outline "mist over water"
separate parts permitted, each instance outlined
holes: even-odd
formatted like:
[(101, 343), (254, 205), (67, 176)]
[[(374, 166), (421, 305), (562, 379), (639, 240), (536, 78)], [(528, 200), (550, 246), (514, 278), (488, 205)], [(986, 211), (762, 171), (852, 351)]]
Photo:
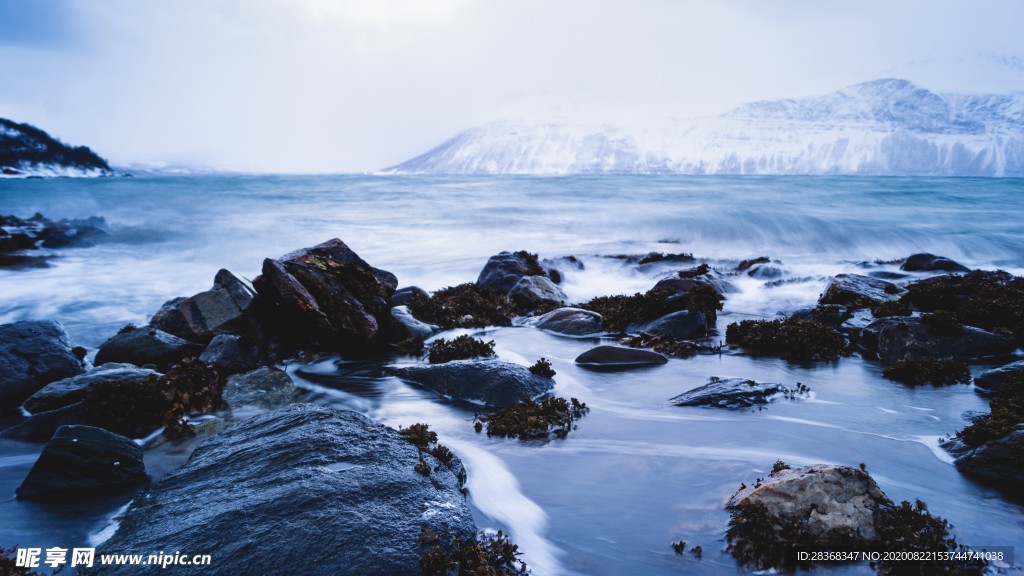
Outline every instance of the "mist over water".
[[(209, 289), (218, 268), (252, 279), (264, 260), (338, 236), (372, 265), (396, 273), (401, 286), (416, 284), (428, 290), (473, 281), (489, 256), (503, 250), (528, 250), (546, 258), (577, 255), (586, 268), (565, 271), (563, 287), (574, 302), (600, 295), (648, 290), (658, 278), (692, 265), (678, 262), (639, 266), (611, 256), (683, 251), (729, 272), (739, 260), (769, 255), (783, 272), (778, 285), (740, 275), (719, 319), (718, 340), (728, 323), (752, 316), (768, 317), (814, 303), (830, 277), (839, 272), (898, 271), (898, 264), (875, 264), (927, 250), (970, 266), (1024, 273), (1024, 180), (818, 177), (536, 177), (198, 176), (191, 177), (0, 181), (0, 213), (26, 217), (37, 211), (50, 218), (104, 216), (115, 232), (112, 241), (93, 248), (60, 250), (47, 269), (0, 272), (0, 322), (49, 318), (65, 323), (74, 341), (93, 349), (127, 323), (144, 324), (165, 300)], [(662, 367), (619, 373), (590, 372), (576, 367), (574, 358), (600, 341), (559, 337), (528, 328), (503, 328), (469, 332), (494, 342), (500, 359), (526, 364), (546, 356), (557, 371), (555, 394), (578, 397), (593, 409), (566, 440), (543, 444), (485, 437), (472, 431), (474, 412), (354, 363), (327, 361), (288, 369), (312, 402), (360, 411), (392, 427), (427, 421), (466, 464), (476, 523), (510, 532), (537, 574), (735, 573), (735, 563), (722, 551), (728, 515), (721, 506), (738, 485), (766, 475), (777, 458), (795, 464), (864, 464), (893, 500), (920, 498), (953, 523), (960, 542), (980, 547), (1024, 543), (1024, 508), (1007, 495), (964, 478), (934, 446), (938, 437), (964, 427), (964, 411), (987, 409), (987, 403), (968, 386), (910, 388), (880, 378), (881, 366), (855, 357), (804, 365), (730, 352), (669, 362)], [(109, 517), (123, 502), (71, 516), (11, 499), (0, 501), (0, 545), (76, 545), (109, 527)], [(811, 400), (778, 402), (753, 413), (668, 406), (669, 398), (706, 383), (710, 375), (810, 386)], [(0, 443), (0, 494), (11, 494), (33, 462), (37, 446)], [(149, 471), (170, 469), (182, 457), (147, 448)], [(705, 549), (703, 561), (674, 555), (668, 543), (681, 539)], [(864, 567), (827, 567), (820, 573), (862, 573)]]

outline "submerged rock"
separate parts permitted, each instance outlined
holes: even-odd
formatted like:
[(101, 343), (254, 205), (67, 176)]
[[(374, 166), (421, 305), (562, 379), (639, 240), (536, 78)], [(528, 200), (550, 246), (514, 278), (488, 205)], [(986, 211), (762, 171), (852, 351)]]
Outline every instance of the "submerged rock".
[(523, 326), (532, 326), (544, 330), (570, 336), (583, 336), (599, 334), (603, 332), (603, 318), (599, 313), (579, 308), (563, 307), (539, 316), (523, 320)]
[(707, 332), (707, 319), (704, 313), (699, 311), (682, 310), (661, 317), (645, 324), (628, 326), (627, 331), (633, 333), (644, 333), (655, 335), (667, 336), (682, 340), (688, 340), (705, 336)]
[(884, 302), (897, 300), (907, 291), (891, 283), (883, 280), (855, 274), (839, 274), (832, 279), (819, 300), (819, 304), (837, 304), (852, 308), (865, 308)]
[(129, 439), (105, 430), (89, 426), (62, 426), (57, 430), (16, 492), (19, 499), (34, 500), (47, 500), (53, 498), (89, 498), (105, 492), (137, 486), (147, 479), (141, 448)]
[(948, 258), (928, 253), (917, 253), (908, 257), (901, 266), (900, 269), (906, 271), (935, 271), (958, 272), (969, 272), (968, 268)]
[(502, 408), (514, 405), (524, 400), (532, 400), (549, 393), (555, 384), (552, 379), (531, 373), (528, 368), (512, 363), (496, 360), (472, 360), (458, 360), (439, 364), (412, 366), (395, 369), (394, 374), (404, 380), (426, 387), (454, 400), (461, 400), (493, 407)]
[(999, 392), (1008, 387), (1018, 385), (1018, 383), (1024, 381), (1024, 360), (1020, 360), (997, 368), (991, 369), (981, 374), (974, 379), (974, 385), (978, 388), (990, 392)]
[(53, 382), (39, 390), (24, 402), (23, 407), (33, 414), (49, 411), (80, 402), (85, 398), (89, 390), (100, 383), (117, 382), (127, 385), (142, 385), (150, 380), (151, 376), (160, 376), (154, 370), (142, 368), (127, 363), (105, 363), (81, 374)]
[(231, 409), (236, 410), (243, 407), (274, 408), (291, 403), (294, 397), (296, 387), (290, 376), (282, 370), (271, 367), (262, 367), (254, 371), (233, 376), (228, 379), (222, 395), (224, 401)]
[(667, 363), (668, 359), (662, 354), (647, 350), (607, 345), (602, 345), (591, 349), (579, 355), (574, 362), (583, 367), (597, 369), (628, 369), (659, 365)]
[[(299, 566), (312, 566), (323, 574), (419, 575), (422, 550), (419, 540), (422, 528), (471, 539), (476, 531), (471, 512), (460, 490), (461, 463), (454, 456), (448, 466), (420, 450), (396, 432), (359, 414), (300, 404), (249, 419), (200, 444), (186, 465), (164, 477), (131, 504), (114, 536), (99, 547), (98, 554), (126, 554), (144, 550), (187, 550), (189, 554), (212, 554), (214, 566), (175, 566), (175, 575), (238, 574), (240, 567), (258, 567), (259, 572), (269, 574), (293, 574)], [(426, 476), (415, 469), (422, 457), (428, 468)], [(98, 573), (120, 573), (120, 569), (101, 567)]]
[(404, 332), (404, 337), (423, 338), (427, 338), (441, 329), (439, 326), (419, 321), (412, 314), (406, 305), (392, 307), (391, 314), (397, 325), (401, 327)]
[(84, 369), (82, 361), (74, 354), (68, 334), (60, 323), (53, 321), (22, 321), (10, 324), (0, 325), (0, 410), (16, 407), (38, 390), (50, 382), (82, 373)]
[(778, 396), (789, 394), (804, 393), (804, 389), (793, 391), (780, 384), (770, 383), (760, 383), (752, 380), (740, 378), (724, 378), (711, 377), (709, 383), (674, 397), (668, 401), (677, 406), (705, 406), (725, 408), (743, 408), (766, 404)]
[(129, 326), (100, 345), (94, 362), (98, 365), (109, 363), (127, 363), (139, 366), (154, 366), (157, 370), (165, 371), (182, 359), (198, 355), (202, 350), (201, 346), (155, 328), (149, 327), (136, 328)]
[(876, 320), (863, 329), (861, 336), (861, 345), (867, 351), (877, 355), (882, 362), (892, 363), (902, 360), (926, 358), (937, 359), (967, 359), (1007, 353), (1013, 350), (1013, 343), (1011, 338), (969, 326), (951, 326), (940, 320), (932, 320), (927, 317), (889, 317)]
[(423, 289), (416, 286), (410, 286), (396, 290), (392, 296), (392, 305), (396, 307), (399, 306), (405, 306), (413, 296), (418, 296), (426, 299), (430, 295)]

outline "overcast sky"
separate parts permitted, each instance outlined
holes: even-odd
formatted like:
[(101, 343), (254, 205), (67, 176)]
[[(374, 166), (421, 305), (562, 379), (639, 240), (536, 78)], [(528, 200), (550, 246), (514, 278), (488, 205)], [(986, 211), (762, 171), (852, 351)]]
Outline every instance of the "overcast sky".
[(586, 110), (609, 119), (646, 114), (690, 117), (716, 114), (750, 100), (815, 95), (879, 77), (904, 77), (935, 91), (977, 92), (1024, 90), (1024, 1), (809, 1), (549, 0), (0, 0), (0, 116), (33, 123), (67, 142), (88, 145), (113, 162), (163, 162), (265, 172), (363, 172), (392, 165), (423, 152), (465, 128), (505, 114), (553, 110)]

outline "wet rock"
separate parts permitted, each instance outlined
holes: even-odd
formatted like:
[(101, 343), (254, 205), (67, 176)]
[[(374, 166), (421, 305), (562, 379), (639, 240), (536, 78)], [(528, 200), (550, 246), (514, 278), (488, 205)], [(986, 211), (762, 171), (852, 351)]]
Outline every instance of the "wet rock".
[(724, 378), (711, 377), (709, 383), (679, 395), (668, 401), (677, 406), (704, 406), (724, 408), (743, 408), (769, 403), (774, 397), (797, 393), (780, 384), (770, 383), (761, 383), (741, 378)]
[(720, 347), (706, 345), (690, 340), (682, 340), (666, 335), (657, 335), (645, 333), (641, 333), (636, 336), (624, 338), (620, 341), (623, 345), (633, 348), (647, 348), (669, 357), (678, 358), (687, 358), (699, 353), (720, 353)]
[(968, 326), (962, 326), (959, 331), (945, 329), (923, 317), (890, 317), (876, 320), (862, 330), (860, 344), (867, 352), (875, 354), (883, 362), (892, 363), (902, 360), (925, 358), (938, 359), (968, 359), (1007, 353), (1013, 350), (1012, 338)]
[(34, 500), (48, 500), (54, 498), (88, 498), (104, 492), (131, 488), (144, 482), (147, 478), (141, 448), (129, 439), (102, 429), (88, 426), (62, 426), (57, 430), (16, 492), (19, 499)]
[(908, 284), (908, 297), (916, 308), (925, 312), (944, 311), (960, 323), (998, 333), (1012, 334), (1018, 346), (1024, 345), (1024, 278), (1014, 276), (1004, 271), (990, 271), (976, 270), (963, 275), (943, 275)]
[(731, 344), (736, 344), (756, 354), (772, 355), (795, 361), (816, 360), (832, 360), (849, 352), (846, 341), (835, 329), (815, 322), (792, 317), (785, 320), (745, 320), (727, 325), (726, 341)]
[(579, 308), (563, 307), (539, 316), (527, 319), (522, 324), (565, 335), (574, 336), (581, 336), (598, 334), (603, 332), (603, 317), (596, 312)]
[(426, 387), (454, 400), (461, 400), (493, 407), (504, 408), (528, 399), (535, 399), (550, 392), (554, 384), (554, 380), (531, 373), (525, 366), (497, 360), (460, 360), (439, 364), (404, 367), (393, 370), (394, 374), (404, 380)]
[(0, 432), (0, 438), (30, 442), (47, 442), (59, 427), (66, 425), (83, 424), (83, 404), (79, 402), (52, 410), (35, 414)]
[(503, 251), (497, 255), (490, 257), (478, 277), (476, 285), (507, 295), (520, 279), (526, 276), (546, 276), (545, 270), (539, 265), (536, 255), (523, 251), (512, 252)]
[(968, 272), (970, 269), (948, 258), (928, 253), (917, 253), (908, 257), (905, 262), (901, 265), (900, 269), (906, 271), (927, 271)]
[(24, 402), (23, 407), (33, 414), (50, 411), (82, 401), (92, 387), (104, 382), (119, 382), (128, 385), (141, 385), (149, 380), (152, 375), (160, 375), (155, 371), (124, 363), (107, 363), (98, 366), (84, 373), (50, 383), (39, 390)]
[(333, 239), (324, 243), (287, 254), (279, 260), (264, 260), (263, 274), (254, 281), (257, 292), (267, 301), (267, 305), (277, 324), (289, 337), (328, 346), (343, 345), (363, 346), (375, 338), (380, 330), (391, 323), (391, 294), (394, 290), (393, 275), (372, 267), (364, 261), (341, 240)]
[(540, 265), (550, 279), (556, 284), (560, 284), (567, 273), (585, 270), (585, 264), (573, 255), (556, 258), (547, 258), (540, 261)]
[(151, 327), (133, 328), (127, 327), (116, 335), (100, 345), (95, 360), (96, 365), (111, 363), (127, 363), (139, 366), (152, 366), (163, 373), (172, 365), (184, 358), (198, 355), (202, 350), (202, 346)]
[(183, 297), (178, 297), (164, 303), (161, 307), (152, 317), (150, 321), (150, 326), (183, 339), (191, 341), (196, 341), (200, 340), (199, 336), (193, 332), (180, 308), (181, 303), (186, 302), (187, 298)]
[(595, 369), (626, 369), (653, 366), (667, 363), (668, 359), (663, 355), (652, 351), (608, 345), (601, 345), (584, 352), (575, 359), (576, 363), (583, 367)]
[(703, 313), (699, 311), (682, 310), (661, 317), (645, 324), (632, 325), (627, 328), (627, 332), (667, 336), (682, 340), (686, 340), (703, 337), (707, 332), (707, 319)]
[(836, 328), (842, 324), (848, 316), (848, 311), (846, 307), (838, 304), (825, 304), (814, 307), (807, 307), (796, 310), (791, 315), (791, 317), (807, 321), (814, 321), (826, 326)]
[(758, 265), (748, 270), (746, 274), (750, 277), (765, 280), (774, 280), (782, 277), (785, 273), (783, 269), (777, 266), (767, 265)]
[(392, 316), (398, 326), (403, 329), (403, 336), (407, 338), (410, 337), (426, 338), (440, 330), (439, 326), (419, 321), (412, 314), (407, 306), (402, 305), (393, 307), (391, 311)]
[(473, 283), (468, 283), (439, 290), (427, 299), (416, 294), (409, 300), (408, 307), (417, 319), (448, 329), (459, 327), (511, 326), (511, 318), (515, 313), (514, 308), (505, 295)]
[(296, 386), (288, 374), (282, 370), (270, 367), (262, 367), (254, 371), (233, 376), (228, 379), (223, 392), (223, 400), (231, 409), (236, 410), (242, 407), (273, 408), (291, 403), (294, 397)]
[(10, 324), (0, 325), (0, 410), (16, 407), (38, 390), (50, 382), (83, 373), (83, 363), (74, 355), (68, 334), (60, 323), (53, 321), (22, 321)]
[(755, 258), (741, 261), (737, 266), (736, 270), (740, 272), (746, 271), (757, 265), (770, 263), (770, 258), (766, 256), (763, 256)]
[(876, 539), (876, 516), (891, 502), (867, 473), (852, 467), (820, 464), (798, 469), (782, 469), (752, 486), (743, 487), (727, 501), (726, 506), (733, 514), (729, 532), (730, 550), (745, 563), (773, 565), (772, 559), (760, 558), (760, 552), (768, 542), (787, 552), (797, 547), (814, 546), (821, 550), (869, 549)]
[(129, 553), (139, 550), (188, 550), (190, 554), (212, 554), (216, 561), (212, 572), (209, 566), (175, 566), (175, 574), (236, 574), (240, 567), (257, 567), (262, 574), (293, 574), (298, 566), (316, 566), (317, 573), (369, 575), (420, 574), (421, 528), (471, 539), (476, 531), (470, 510), (460, 490), (461, 463), (453, 457), (450, 469), (428, 453), (421, 456), (428, 466), (428, 476), (414, 470), (421, 457), (419, 449), (394, 431), (353, 412), (301, 404), (249, 419), (200, 444), (186, 465), (164, 477), (131, 504), (114, 536), (100, 547), (96, 554)]
[(853, 308), (863, 308), (885, 302), (899, 299), (906, 290), (883, 280), (855, 274), (839, 274), (832, 279), (819, 300), (819, 304), (837, 304)]
[(997, 483), (1024, 486), (1024, 426), (1023, 422), (1007, 435), (976, 446), (969, 446), (961, 439), (955, 438), (943, 444), (943, 447), (956, 456), (955, 467), (965, 474), (989, 480)]
[(212, 365), (224, 376), (245, 372), (255, 369), (260, 365), (260, 357), (258, 348), (249, 342), (246, 338), (230, 334), (219, 334), (213, 338), (200, 355), (199, 359)]
[(392, 296), (392, 302), (393, 306), (405, 306), (414, 295), (424, 298), (428, 298), (429, 294), (424, 290), (416, 286), (412, 286), (399, 289), (396, 290)]
[(568, 298), (562, 290), (549, 279), (543, 276), (524, 276), (509, 290), (509, 298), (523, 309), (531, 310), (537, 307), (548, 305), (561, 306), (567, 302)]
[(905, 279), (910, 277), (910, 275), (906, 274), (883, 270), (874, 270), (867, 273), (868, 276), (877, 279), (889, 281)]
[(1024, 360), (1022, 360), (986, 371), (974, 379), (974, 385), (980, 389), (989, 392), (999, 392), (1008, 387), (1015, 386), (1024, 379)]
[(248, 315), (255, 296), (254, 290), (227, 270), (222, 269), (216, 274), (213, 287), (209, 290), (195, 295), (179, 303), (178, 307), (191, 333), (195, 334), (201, 341), (209, 341), (215, 334), (226, 333), (244, 334), (251, 331)]
[(675, 276), (663, 279), (656, 284), (654, 288), (666, 288), (678, 293), (684, 293), (694, 287), (706, 285), (712, 287), (721, 294), (738, 293), (738, 288), (719, 271), (711, 268), (705, 264), (698, 267), (681, 271)]

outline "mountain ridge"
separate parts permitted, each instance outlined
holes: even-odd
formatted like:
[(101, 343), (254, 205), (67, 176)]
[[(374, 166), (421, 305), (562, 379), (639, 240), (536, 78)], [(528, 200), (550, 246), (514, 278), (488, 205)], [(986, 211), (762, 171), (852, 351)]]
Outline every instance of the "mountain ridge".
[(44, 131), (27, 123), (20, 123), (4, 118), (0, 118), (0, 175), (17, 177), (36, 176), (95, 176), (112, 175), (113, 171), (105, 160), (86, 146), (69, 146), (54, 138)]

